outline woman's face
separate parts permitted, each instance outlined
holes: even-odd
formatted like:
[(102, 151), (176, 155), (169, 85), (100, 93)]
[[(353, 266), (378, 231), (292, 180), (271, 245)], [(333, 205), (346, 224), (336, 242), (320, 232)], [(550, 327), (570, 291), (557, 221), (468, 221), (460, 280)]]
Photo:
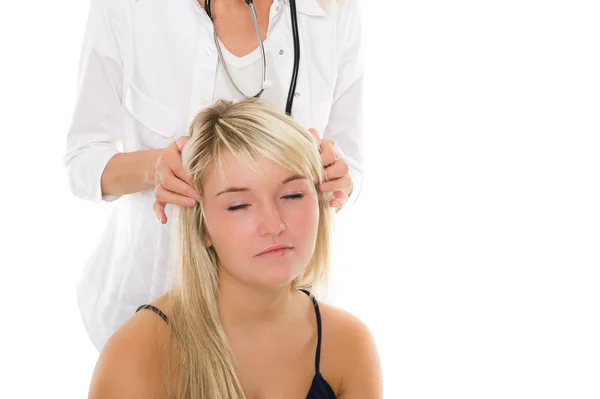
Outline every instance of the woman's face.
[(266, 171), (266, 175), (254, 173), (236, 160), (232, 154), (228, 152), (224, 154), (224, 172), (222, 176), (214, 167), (203, 187), (203, 205), (209, 237), (208, 244), (214, 246), (219, 259), (221, 273), (226, 273), (244, 283), (264, 287), (274, 287), (286, 285), (299, 275), (303, 273), (314, 252), (319, 218), (318, 198), (314, 183), (309, 179), (300, 176), (261, 157), (258, 163)]

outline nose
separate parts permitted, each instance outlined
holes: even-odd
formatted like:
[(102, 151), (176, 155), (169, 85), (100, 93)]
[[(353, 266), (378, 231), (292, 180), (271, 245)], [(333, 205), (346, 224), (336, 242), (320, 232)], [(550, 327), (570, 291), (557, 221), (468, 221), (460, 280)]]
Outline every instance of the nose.
[(278, 207), (268, 207), (263, 210), (262, 217), (262, 221), (260, 225), (260, 230), (259, 232), (261, 236), (270, 235), (278, 235), (282, 233), (286, 228), (284, 223), (277, 208)]

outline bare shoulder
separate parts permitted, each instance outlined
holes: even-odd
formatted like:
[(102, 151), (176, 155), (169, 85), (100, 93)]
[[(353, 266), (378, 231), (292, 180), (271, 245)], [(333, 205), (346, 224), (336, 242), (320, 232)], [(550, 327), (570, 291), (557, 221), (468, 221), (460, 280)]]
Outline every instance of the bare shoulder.
[(354, 345), (358, 343), (362, 343), (373, 340), (369, 329), (363, 321), (351, 313), (339, 308), (327, 304), (319, 301), (319, 309), (324, 323), (332, 336), (335, 336), (335, 340), (345, 345)]
[[(100, 399), (109, 398), (113, 399), (138, 397), (151, 398), (161, 397), (161, 392), (166, 375), (165, 362), (171, 337), (168, 325), (158, 314), (148, 310), (141, 310), (136, 313), (112, 335), (104, 346), (99, 356), (91, 381), (89, 395), (89, 399)], [(150, 303), (167, 315), (169, 314), (168, 300), (164, 296)]]
[(323, 328), (323, 356), (322, 361), (324, 367), (334, 370), (332, 378), (339, 381), (339, 391), (338, 398), (350, 399), (359, 398), (383, 398), (380, 361), (374, 337), (365, 323), (354, 315), (346, 311), (324, 303), (318, 302), (321, 312)]

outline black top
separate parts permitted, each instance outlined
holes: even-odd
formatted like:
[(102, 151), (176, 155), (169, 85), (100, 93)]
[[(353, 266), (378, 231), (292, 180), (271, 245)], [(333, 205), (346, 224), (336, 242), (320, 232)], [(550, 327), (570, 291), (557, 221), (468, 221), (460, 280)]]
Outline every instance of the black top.
[[(323, 377), (320, 372), (320, 362), (321, 344), (322, 330), (321, 317), (317, 301), (315, 297), (311, 295), (309, 291), (302, 289), (300, 290), (311, 298), (314, 305), (316, 317), (318, 333), (318, 339), (315, 360), (315, 375), (308, 393), (306, 399), (335, 399), (336, 397), (334, 391), (328, 383)], [(161, 311), (152, 305), (142, 305), (135, 311), (137, 312), (143, 309), (147, 309), (151, 310), (157, 314), (168, 324), (168, 317)]]

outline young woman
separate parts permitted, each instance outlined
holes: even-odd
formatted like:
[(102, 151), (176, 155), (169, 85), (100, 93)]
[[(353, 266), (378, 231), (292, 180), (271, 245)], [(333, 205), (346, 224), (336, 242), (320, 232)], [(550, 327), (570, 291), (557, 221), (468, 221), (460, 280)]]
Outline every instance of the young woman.
[(317, 301), (310, 293), (311, 287), (326, 277), (329, 263), (329, 248), (334, 210), (328, 204), (332, 194), (320, 192), (317, 188), (325, 177), (315, 137), (291, 119), (256, 99), (235, 103), (221, 101), (200, 113), (190, 127), (190, 139), (183, 150), (183, 164), (201, 198), (195, 207), (178, 209), (175, 252), (178, 256), (174, 284), (171, 290), (151, 303), (140, 306), (135, 314), (111, 336), (100, 355), (90, 386), (90, 399), (147, 398), (252, 398), (376, 399), (382, 397), (381, 373), (376, 348), (370, 333), (363, 323), (348, 313)]

